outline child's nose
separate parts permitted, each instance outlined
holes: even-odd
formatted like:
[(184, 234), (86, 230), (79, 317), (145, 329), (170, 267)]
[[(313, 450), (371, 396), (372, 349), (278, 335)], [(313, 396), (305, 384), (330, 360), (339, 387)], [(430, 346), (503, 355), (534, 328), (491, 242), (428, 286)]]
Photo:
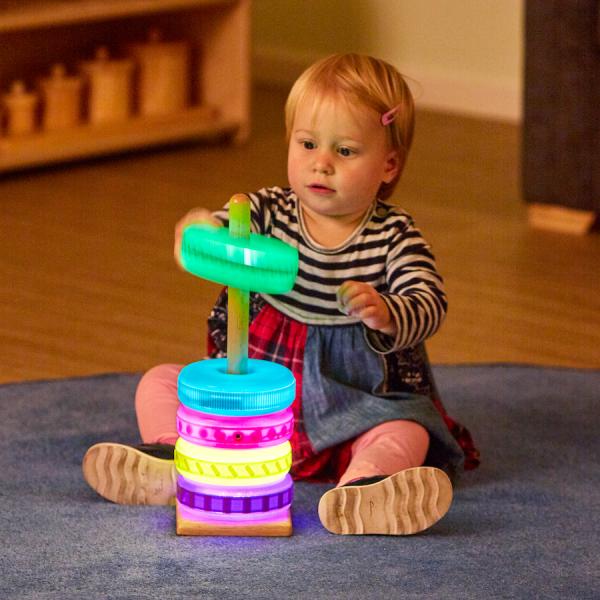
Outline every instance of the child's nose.
[(329, 153), (325, 151), (322, 151), (315, 155), (314, 166), (314, 170), (319, 173), (330, 174), (333, 172), (333, 162)]

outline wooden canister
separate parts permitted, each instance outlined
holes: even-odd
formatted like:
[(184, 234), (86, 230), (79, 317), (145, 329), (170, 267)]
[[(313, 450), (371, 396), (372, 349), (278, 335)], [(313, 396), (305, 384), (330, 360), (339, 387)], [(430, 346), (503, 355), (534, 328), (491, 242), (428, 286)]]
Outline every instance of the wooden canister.
[(38, 103), (38, 97), (36, 93), (27, 91), (23, 81), (17, 80), (12, 83), (8, 93), (2, 96), (2, 103), (4, 110), (6, 122), (6, 132), (7, 136), (19, 136), (33, 133), (36, 129), (37, 124), (36, 111)]
[(143, 115), (161, 115), (177, 113), (185, 109), (190, 103), (190, 47), (187, 41), (177, 41), (167, 42), (162, 40), (162, 36), (159, 30), (151, 29), (146, 43), (129, 45), (130, 56), (137, 62), (137, 102), (139, 113)]
[(119, 122), (129, 118), (132, 111), (132, 83), (134, 64), (131, 59), (110, 59), (108, 51), (105, 47), (100, 47), (96, 51), (94, 60), (82, 62), (80, 67), (87, 84), (87, 112), (89, 123), (96, 124)]
[(67, 76), (64, 64), (54, 64), (51, 69), (50, 76), (40, 80), (39, 85), (42, 101), (42, 129), (47, 130), (59, 130), (77, 126), (81, 119), (81, 102), (82, 78), (78, 76)]

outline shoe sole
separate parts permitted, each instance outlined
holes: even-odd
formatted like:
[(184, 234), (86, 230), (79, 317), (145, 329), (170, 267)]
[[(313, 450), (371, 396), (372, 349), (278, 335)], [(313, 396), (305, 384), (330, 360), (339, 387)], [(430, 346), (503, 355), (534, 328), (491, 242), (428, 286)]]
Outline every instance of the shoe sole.
[(319, 503), (318, 511), (321, 522), (326, 529), (335, 534), (351, 535), (372, 534), (395, 535), (411, 535), (429, 528), (446, 514), (452, 502), (452, 485), (447, 475), (441, 470), (431, 467), (418, 467), (399, 472), (378, 482), (362, 486), (345, 486), (334, 488), (323, 495)]
[(129, 446), (113, 443), (100, 443), (90, 447), (83, 458), (82, 467), (85, 480), (96, 492), (106, 499), (119, 504), (136, 505), (167, 505), (175, 503), (176, 489), (176, 476), (174, 461), (156, 458)]

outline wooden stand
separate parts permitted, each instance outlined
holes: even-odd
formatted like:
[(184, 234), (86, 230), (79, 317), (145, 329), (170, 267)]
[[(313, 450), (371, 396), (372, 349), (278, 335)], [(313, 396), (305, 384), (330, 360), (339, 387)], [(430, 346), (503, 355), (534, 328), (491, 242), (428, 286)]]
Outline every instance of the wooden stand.
[(593, 226), (597, 216), (593, 211), (588, 211), (563, 207), (563, 206), (548, 204), (530, 204), (528, 207), (528, 217), (529, 223), (532, 227), (564, 233), (583, 235), (587, 234)]
[(195, 520), (192, 521), (181, 516), (179, 504), (177, 502), (176, 513), (176, 531), (177, 535), (199, 536), (224, 536), (247, 537), (288, 537), (292, 535), (292, 528), (291, 511), (287, 510), (287, 516), (280, 521), (269, 523), (252, 524), (206, 523)]

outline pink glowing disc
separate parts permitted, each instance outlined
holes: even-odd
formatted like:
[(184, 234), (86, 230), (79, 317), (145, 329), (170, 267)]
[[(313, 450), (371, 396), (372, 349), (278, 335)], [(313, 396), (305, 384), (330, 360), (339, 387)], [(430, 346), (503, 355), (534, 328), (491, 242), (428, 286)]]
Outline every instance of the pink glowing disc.
[(199, 445), (222, 448), (245, 449), (273, 446), (289, 440), (292, 434), (294, 421), (291, 408), (265, 415), (246, 417), (235, 417), (209, 414), (194, 410), (180, 404), (177, 413), (177, 427), (179, 435), (188, 442)]

